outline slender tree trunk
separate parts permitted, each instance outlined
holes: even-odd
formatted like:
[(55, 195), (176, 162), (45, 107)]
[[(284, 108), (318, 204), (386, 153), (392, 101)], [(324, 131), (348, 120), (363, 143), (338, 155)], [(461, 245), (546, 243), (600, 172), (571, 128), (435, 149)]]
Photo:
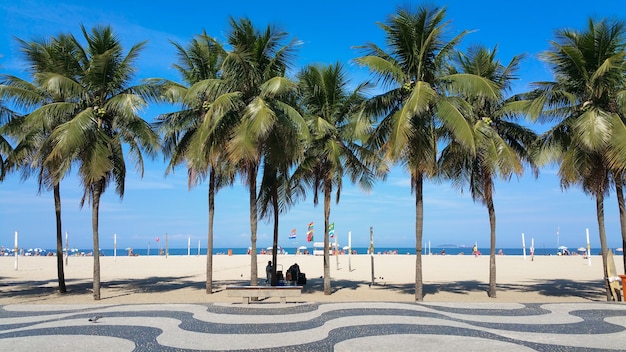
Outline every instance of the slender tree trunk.
[(604, 272), (606, 289), (607, 301), (612, 301), (612, 297), (611, 290), (609, 283), (608, 272), (608, 264), (607, 251), (606, 234), (604, 220), (604, 196), (601, 194), (597, 194), (596, 197), (597, 217), (599, 232), (603, 264), (603, 268)]
[(415, 225), (416, 247), (416, 256), (415, 279), (415, 301), (418, 302), (423, 301), (423, 283), (422, 260), (423, 223), (423, 176), (420, 172), (418, 175), (412, 176), (415, 190), (415, 214), (416, 218)]
[(208, 206), (208, 239), (207, 252), (206, 275), (206, 294), (212, 294), (212, 277), (213, 255), (213, 243), (214, 235), (213, 231), (214, 223), (215, 194), (216, 183), (214, 171), (212, 167), (209, 172)]
[(277, 261), (278, 243), (278, 233), (279, 217), (278, 190), (275, 183), (272, 187), (272, 205), (274, 209), (273, 217), (274, 223), (272, 253), (272, 276), (271, 285), (276, 287), (278, 279), (276, 274), (278, 265)]
[(487, 207), (489, 217), (490, 229), (490, 248), (489, 285), (488, 296), (491, 298), (497, 298), (496, 291), (496, 227), (496, 218), (495, 209), (493, 201), (493, 181), (491, 178), (487, 178), (484, 193), (485, 191), (485, 200)]
[(56, 221), (56, 239), (57, 263), (58, 283), (59, 293), (66, 293), (66, 288), (64, 275), (63, 256), (63, 247), (62, 228), (61, 209), (60, 186), (58, 183), (53, 187), (55, 209)]
[(257, 166), (250, 166), (248, 172), (249, 197), (250, 217), (251, 239), (251, 274), (250, 283), (253, 287), (258, 284), (258, 276), (257, 253), (257, 192), (256, 187)]
[[(618, 206), (619, 210), (620, 224), (622, 239), (622, 249), (626, 248), (626, 209), (624, 197), (623, 192), (623, 187), (621, 175), (615, 179), (616, 187), (616, 191)], [(624, 273), (626, 273), (626, 255), (622, 256), (623, 261), (623, 265)]]
[(331, 293), (330, 262), (329, 253), (329, 232), (328, 234), (330, 211), (331, 196), (332, 190), (332, 180), (328, 179), (324, 181), (324, 295), (330, 295)]
[(93, 186), (92, 211), (92, 221), (93, 243), (93, 290), (94, 300), (100, 300), (101, 296), (100, 289), (100, 272), (99, 249), (99, 234), (98, 230), (99, 218), (99, 204), (103, 185), (103, 181), (97, 181)]

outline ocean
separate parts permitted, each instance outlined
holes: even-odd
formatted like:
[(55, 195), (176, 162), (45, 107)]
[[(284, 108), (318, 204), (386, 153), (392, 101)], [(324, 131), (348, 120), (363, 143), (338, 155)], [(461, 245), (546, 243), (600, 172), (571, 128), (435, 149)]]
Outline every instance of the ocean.
[[(472, 247), (430, 247), (430, 254), (435, 255), (440, 255), (443, 250), (446, 255), (460, 255), (458, 254), (472, 255)], [(416, 253), (415, 248), (397, 247), (375, 247), (375, 254), (386, 254), (411, 255)], [(169, 248), (168, 255), (180, 256), (189, 255), (194, 256), (207, 254), (207, 248), (192, 248)], [(218, 255), (240, 255), (248, 253), (248, 248), (214, 248), (213, 254)], [(164, 247), (159, 248), (153, 248), (133, 249), (134, 254), (142, 256), (154, 256), (159, 255), (159, 250), (165, 251)], [(523, 248), (496, 248), (496, 254), (501, 250), (503, 255), (514, 255), (523, 256), (524, 252)], [(535, 256), (558, 255), (559, 251), (557, 248), (535, 248)], [(368, 247), (355, 247), (352, 252), (361, 255), (368, 254)], [(70, 251), (74, 255), (78, 255), (90, 253), (92, 249), (74, 249)], [(112, 249), (101, 249), (100, 254), (106, 256), (113, 256), (115, 251)], [(128, 255), (128, 250), (118, 248), (115, 255), (120, 256)], [(286, 254), (295, 254), (298, 249), (286, 247), (283, 249)], [(482, 255), (489, 255), (489, 248), (478, 248)], [(591, 248), (592, 255), (600, 255), (600, 248)], [(583, 254), (575, 249), (570, 249), (570, 254)], [(425, 248), (422, 252), (423, 255), (429, 255), (429, 249)], [(530, 257), (530, 249), (526, 247), (526, 255)], [(619, 254), (623, 253), (613, 248), (614, 253)], [(257, 247), (257, 254), (262, 250)], [(46, 251), (56, 252), (50, 249)]]

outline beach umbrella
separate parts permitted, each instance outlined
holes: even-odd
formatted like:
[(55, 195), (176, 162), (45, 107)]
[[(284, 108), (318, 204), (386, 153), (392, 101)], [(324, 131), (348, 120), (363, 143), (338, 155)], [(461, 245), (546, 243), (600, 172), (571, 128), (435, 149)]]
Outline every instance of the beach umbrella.
[(307, 247), (305, 246), (301, 246), (297, 248), (301, 250), (307, 249)]
[(558, 249), (561, 250), (567, 249), (567, 247), (565, 246), (559, 246)]
[(580, 247), (579, 246), (578, 251), (582, 251), (582, 252), (586, 251), (586, 248), (582, 247)]
[(616, 251), (621, 252), (623, 252), (623, 248), (621, 247), (619, 248), (617, 248)]

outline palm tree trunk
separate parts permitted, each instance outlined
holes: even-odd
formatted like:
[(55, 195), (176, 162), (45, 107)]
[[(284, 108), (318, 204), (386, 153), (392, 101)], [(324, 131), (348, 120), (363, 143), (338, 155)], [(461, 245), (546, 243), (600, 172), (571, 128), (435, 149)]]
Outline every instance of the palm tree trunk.
[(99, 204), (104, 181), (98, 181), (93, 186), (92, 211), (92, 221), (93, 243), (93, 292), (94, 300), (100, 300), (101, 296), (100, 291), (100, 272), (99, 249), (99, 235), (98, 231), (99, 215)]
[[(620, 177), (615, 178), (617, 200), (618, 204), (621, 229), (622, 241), (622, 249), (626, 248), (626, 209), (623, 192), (622, 178)], [(624, 273), (626, 273), (626, 255), (622, 256), (623, 261)]]
[(329, 248), (329, 232), (328, 234), (330, 211), (330, 207), (332, 188), (332, 181), (327, 179), (324, 183), (324, 295), (331, 295), (330, 267)]
[(257, 193), (256, 178), (257, 174), (256, 169), (258, 167), (250, 165), (248, 172), (249, 198), (250, 215), (249, 213), (251, 232), (251, 249), (250, 253), (251, 257), (251, 274), (250, 283), (253, 287), (258, 284), (258, 272), (256, 243), (257, 239)]
[(415, 279), (415, 301), (418, 302), (423, 301), (423, 284), (422, 261), (422, 251), (423, 229), (423, 176), (420, 172), (419, 174), (412, 176), (415, 190), (415, 212), (416, 218), (415, 225), (416, 247), (416, 256)]
[(604, 198), (603, 194), (596, 194), (596, 198), (597, 216), (601, 248), (606, 289), (607, 301), (612, 301), (612, 297), (611, 290), (609, 283), (608, 272), (608, 264), (607, 251), (606, 234), (604, 220), (604, 203), (603, 205)]
[(485, 181), (485, 201), (487, 205), (490, 227), (490, 248), (489, 285), (488, 296), (491, 298), (497, 298), (496, 291), (496, 218), (495, 209), (493, 201), (493, 182), (491, 178), (487, 177)]
[(272, 276), (271, 285), (276, 287), (278, 278), (276, 274), (277, 270), (277, 263), (278, 241), (278, 232), (279, 218), (278, 189), (275, 183), (274, 183), (272, 191), (272, 203), (274, 210), (273, 216), (274, 224), (273, 236), (272, 253)]
[(215, 194), (216, 182), (215, 173), (212, 167), (209, 172), (208, 202), (208, 239), (207, 252), (206, 275), (206, 294), (212, 294), (212, 275), (213, 253), (213, 242), (214, 236), (213, 232), (214, 218), (215, 198)]
[(63, 257), (62, 229), (61, 210), (60, 185), (57, 183), (53, 188), (55, 209), (56, 221), (56, 233), (57, 265), (58, 281), (59, 293), (66, 293), (66, 288), (64, 276)]

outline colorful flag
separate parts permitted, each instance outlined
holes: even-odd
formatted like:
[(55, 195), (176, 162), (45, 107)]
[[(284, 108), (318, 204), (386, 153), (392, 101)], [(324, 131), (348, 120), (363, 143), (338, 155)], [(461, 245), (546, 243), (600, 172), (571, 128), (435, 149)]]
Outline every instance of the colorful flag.
[(307, 233), (307, 240), (308, 242), (312, 242), (314, 239), (314, 222), (310, 222), (312, 223), (309, 223)]
[(334, 223), (330, 223), (328, 231), (330, 238), (334, 238), (335, 230)]
[(296, 230), (295, 228), (293, 229), (292, 230), (289, 236), (289, 239), (296, 239)]

